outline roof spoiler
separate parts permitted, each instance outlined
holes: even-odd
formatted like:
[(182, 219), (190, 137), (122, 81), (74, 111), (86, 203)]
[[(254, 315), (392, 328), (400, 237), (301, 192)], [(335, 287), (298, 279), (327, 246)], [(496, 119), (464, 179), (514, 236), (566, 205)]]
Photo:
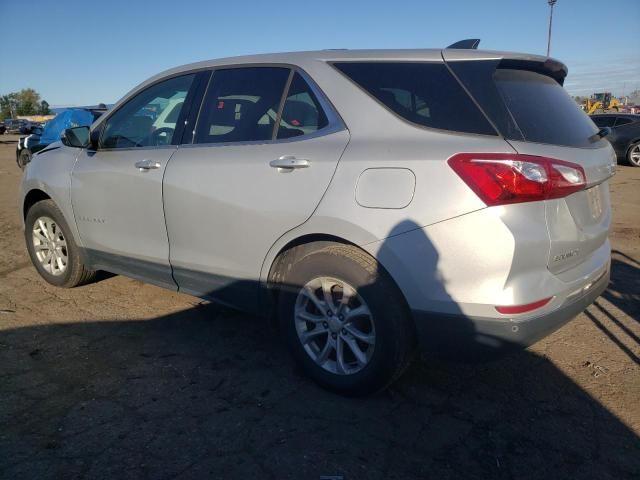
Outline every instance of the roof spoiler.
[(459, 41), (452, 44), (445, 48), (450, 49), (477, 49), (480, 42), (480, 39), (465, 39), (460, 41)]
[(511, 59), (502, 59), (500, 62), (500, 67), (505, 68), (522, 69), (541, 73), (549, 76), (553, 78), (561, 85), (563, 85), (568, 72), (566, 65), (552, 58), (547, 58), (544, 62), (513, 58)]

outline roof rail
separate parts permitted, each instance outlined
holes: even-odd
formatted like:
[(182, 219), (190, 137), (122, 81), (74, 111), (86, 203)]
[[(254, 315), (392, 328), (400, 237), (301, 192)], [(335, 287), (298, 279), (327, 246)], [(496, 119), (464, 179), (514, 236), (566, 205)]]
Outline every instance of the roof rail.
[(480, 39), (466, 39), (459, 41), (452, 44), (445, 48), (450, 49), (477, 49), (478, 46), (480, 42)]

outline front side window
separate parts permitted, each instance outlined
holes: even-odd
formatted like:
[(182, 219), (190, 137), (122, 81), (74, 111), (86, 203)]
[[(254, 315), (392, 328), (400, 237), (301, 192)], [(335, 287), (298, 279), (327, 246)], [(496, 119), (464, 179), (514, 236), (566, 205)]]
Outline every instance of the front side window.
[(101, 140), (101, 148), (129, 148), (170, 145), (173, 139), (173, 135), (188, 92), (196, 74), (189, 74), (160, 82), (148, 88), (137, 95), (106, 120)]
[(215, 143), (262, 141), (272, 140), (282, 97), (291, 69), (279, 67), (251, 67), (247, 68), (223, 69), (214, 71), (199, 116), (195, 139), (195, 143)]

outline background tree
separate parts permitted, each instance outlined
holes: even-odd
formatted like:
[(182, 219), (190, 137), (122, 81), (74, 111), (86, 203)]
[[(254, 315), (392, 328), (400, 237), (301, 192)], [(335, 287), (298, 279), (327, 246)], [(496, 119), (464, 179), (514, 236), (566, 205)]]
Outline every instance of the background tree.
[(29, 88), (23, 89), (17, 94), (18, 98), (17, 113), (19, 115), (32, 115), (36, 114), (39, 108), (40, 100), (40, 96), (34, 89)]
[(0, 96), (0, 121), (9, 118), (14, 118), (17, 116), (25, 116), (38, 114), (41, 115), (47, 115), (51, 113), (48, 102), (41, 100), (40, 94), (30, 87), (19, 91)]
[(0, 119), (3, 120), (7, 118), (14, 118), (17, 113), (17, 104), (18, 102), (17, 97), (17, 93), (8, 93), (10, 94), (0, 96)]
[(44, 100), (43, 99), (40, 103), (40, 107), (38, 111), (38, 114), (41, 115), (48, 115), (51, 113), (48, 102), (47, 102)]

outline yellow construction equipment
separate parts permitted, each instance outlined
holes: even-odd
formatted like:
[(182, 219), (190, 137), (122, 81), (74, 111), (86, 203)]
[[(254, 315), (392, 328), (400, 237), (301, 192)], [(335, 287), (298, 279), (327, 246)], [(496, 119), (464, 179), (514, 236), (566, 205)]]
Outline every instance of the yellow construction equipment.
[(609, 110), (614, 110), (617, 112), (621, 106), (620, 101), (609, 92), (601, 92), (599, 93), (595, 93), (583, 103), (583, 108), (587, 114), (591, 115), (592, 114), (599, 110), (605, 112)]

